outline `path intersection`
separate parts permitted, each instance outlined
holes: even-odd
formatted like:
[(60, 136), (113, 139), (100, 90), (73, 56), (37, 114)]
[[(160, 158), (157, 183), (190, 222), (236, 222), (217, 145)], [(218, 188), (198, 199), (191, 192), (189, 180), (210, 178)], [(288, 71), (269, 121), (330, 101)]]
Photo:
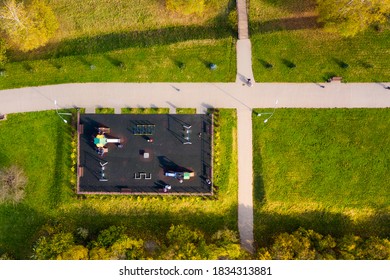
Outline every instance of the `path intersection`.
[[(120, 108), (133, 107), (159, 107), (170, 108), (170, 112), (175, 112), (175, 108), (196, 108), (198, 113), (204, 113), (209, 108), (237, 108), (238, 132), (237, 138), (238, 146), (238, 226), (242, 247), (249, 252), (254, 253), (253, 220), (252, 115), (252, 108), (310, 108), (383, 108), (390, 107), (390, 83), (344, 83), (336, 82), (319, 84), (315, 83), (255, 83), (252, 71), (251, 52), (251, 44), (248, 32), (247, 9), (245, 0), (237, 0), (239, 22), (237, 47), (237, 75), (235, 83), (99, 83), (65, 84), (4, 90), (0, 90), (0, 114), (48, 110), (56, 109), (55, 100), (60, 108), (86, 108), (86, 112), (94, 112), (97, 107), (115, 108), (115, 112), (120, 112)], [(250, 78), (254, 86), (249, 87), (247, 83)]]

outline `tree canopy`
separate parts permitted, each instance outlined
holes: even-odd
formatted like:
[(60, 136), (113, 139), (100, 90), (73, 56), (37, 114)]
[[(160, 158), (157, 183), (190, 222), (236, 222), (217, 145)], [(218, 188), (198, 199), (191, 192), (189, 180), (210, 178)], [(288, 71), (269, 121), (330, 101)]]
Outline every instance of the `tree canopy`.
[(291, 234), (287, 233), (282, 233), (276, 236), (273, 243), (267, 248), (263, 248), (259, 250), (258, 257), (260, 259), (289, 260), (313, 260), (317, 259), (330, 260), (336, 259), (359, 260), (390, 260), (390, 241), (387, 239), (383, 239), (376, 237), (363, 238), (355, 235), (349, 235), (339, 238), (335, 238), (329, 235), (324, 236), (312, 230), (308, 230), (301, 228)]
[(218, 231), (211, 237), (208, 243), (203, 233), (198, 230), (194, 230), (182, 225), (172, 225), (166, 234), (164, 240), (155, 241), (139, 239), (128, 234), (126, 228), (122, 226), (112, 226), (106, 229), (101, 230), (96, 237), (91, 236), (87, 229), (78, 228), (75, 233), (63, 231), (58, 228), (54, 228), (50, 226), (44, 227), (40, 235), (33, 248), (33, 259), (61, 259), (76, 260), (80, 259), (103, 260), (127, 259), (131, 260), (154, 259), (179, 260), (236, 259), (243, 259), (247, 257), (246, 253), (241, 249), (236, 232), (226, 229)]
[(371, 26), (377, 24), (382, 24), (387, 21), (390, 14), (390, 1), (380, 0), (317, 0), (319, 16), (319, 21), (324, 24), (325, 29), (332, 32), (336, 32), (346, 37), (351, 37), (365, 30)]
[(51, 8), (41, 0), (33, 0), (26, 2), (18, 2), (14, 0), (6, 0), (0, 8), (0, 28), (2, 29), (11, 45), (24, 52), (32, 50), (45, 45), (54, 34), (58, 27), (58, 22)]

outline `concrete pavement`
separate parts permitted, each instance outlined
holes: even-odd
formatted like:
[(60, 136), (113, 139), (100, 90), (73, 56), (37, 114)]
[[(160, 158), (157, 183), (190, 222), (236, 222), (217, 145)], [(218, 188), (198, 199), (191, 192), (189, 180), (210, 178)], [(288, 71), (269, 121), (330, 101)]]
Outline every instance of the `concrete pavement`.
[[(239, 83), (147, 83), (143, 84), (133, 83), (85, 83), (81, 84), (67, 84), (4, 90), (0, 90), (0, 114), (55, 109), (54, 99), (62, 107), (67, 108), (76, 106), (85, 108), (106, 107), (120, 108), (125, 107), (191, 107), (203, 110), (213, 107), (220, 108), (233, 108), (250, 110), (254, 108), (274, 108), (275, 100), (279, 100), (278, 107), (295, 108), (377, 108), (390, 107), (390, 90), (386, 89), (390, 83), (340, 83), (336, 84), (328, 83), (320, 84), (300, 83), (258, 83), (250, 88)], [(174, 88), (180, 88), (179, 92)]]

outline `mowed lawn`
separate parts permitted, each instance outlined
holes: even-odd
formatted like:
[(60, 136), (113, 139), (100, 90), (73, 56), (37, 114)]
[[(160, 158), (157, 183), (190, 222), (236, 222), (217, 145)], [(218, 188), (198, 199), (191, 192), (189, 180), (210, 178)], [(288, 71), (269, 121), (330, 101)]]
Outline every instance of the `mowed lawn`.
[[(257, 241), (262, 245), (277, 233), (296, 230), (300, 226), (318, 231), (323, 234), (331, 234), (338, 236), (352, 233), (363, 236), (390, 236), (389, 224), (390, 220), (390, 152), (389, 123), (390, 109), (278, 109), (270, 120), (265, 124), (262, 118), (254, 114), (253, 120), (255, 217), (255, 232)], [(265, 111), (258, 108), (255, 113)]]
[[(58, 18), (60, 27), (54, 38), (45, 47), (26, 53), (22, 53), (12, 49), (8, 52), (9, 62), (0, 68), (0, 89), (51, 84), (78, 82), (177, 82), (191, 81), (196, 82), (234, 81), (236, 66), (235, 42), (236, 33), (229, 24), (227, 20), (229, 12), (233, 7), (228, 0), (217, 0), (206, 3), (204, 15), (184, 16), (167, 10), (163, 1), (155, 0), (139, 0), (135, 1), (119, 0), (77, 1), (53, 0), (48, 2)], [(210, 70), (210, 63), (217, 64), (217, 70)]]
[(345, 82), (377, 82), (390, 81), (390, 68), (388, 64), (390, 56), (390, 44), (388, 39), (390, 35), (390, 26), (383, 27), (381, 31), (369, 30), (352, 38), (343, 38), (337, 35), (326, 32), (317, 22), (318, 15), (315, 9), (315, 0), (288, 0), (284, 1), (276, 0), (252, 0), (250, 11), (250, 24), (252, 48), (252, 57), (255, 80), (259, 82), (323, 82), (334, 76), (341, 76)]
[[(33, 244), (45, 224), (59, 227), (66, 231), (74, 231), (79, 227), (87, 228), (92, 235), (112, 225), (125, 225), (137, 239), (160, 241), (171, 226), (180, 224), (203, 231), (209, 237), (217, 231), (225, 228), (237, 230), (237, 158), (236, 135), (236, 114), (234, 110), (218, 110), (215, 131), (218, 135), (214, 146), (217, 157), (214, 164), (214, 173), (215, 195), (211, 197), (106, 196), (102, 195), (80, 196), (75, 195), (75, 186), (74, 151), (74, 128), (64, 122), (52, 111), (8, 115), (8, 120), (0, 123), (0, 141), (4, 147), (0, 153), (0, 167), (16, 164), (24, 170), (28, 178), (27, 197), (18, 205), (0, 204), (0, 255), (7, 252), (13, 257), (19, 259), (27, 259), (31, 256)], [(227, 160), (231, 165), (220, 165), (221, 159)]]

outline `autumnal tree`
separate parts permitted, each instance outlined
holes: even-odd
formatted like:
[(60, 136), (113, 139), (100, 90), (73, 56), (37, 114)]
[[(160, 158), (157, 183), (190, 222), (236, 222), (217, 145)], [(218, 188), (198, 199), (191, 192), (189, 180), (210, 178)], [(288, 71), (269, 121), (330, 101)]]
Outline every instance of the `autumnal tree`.
[(102, 230), (96, 240), (91, 242), (91, 249), (89, 253), (89, 258), (96, 260), (106, 260), (131, 259), (129, 260), (145, 259), (144, 243), (143, 240), (139, 239), (130, 238), (126, 233), (125, 235), (126, 228), (122, 226), (112, 226), (107, 229)]
[(57, 233), (50, 236), (43, 236), (39, 238), (35, 245), (33, 249), (34, 253), (32, 257), (33, 259), (44, 260), (53, 260), (58, 258), (62, 254), (71, 249), (72, 246), (75, 245), (73, 235), (70, 233)]
[(242, 249), (239, 240), (237, 232), (227, 229), (217, 231), (212, 237), (211, 240), (212, 243), (209, 246), (209, 255), (208, 259), (231, 260), (245, 259), (249, 258), (248, 254)]
[(336, 254), (334, 250), (336, 246), (336, 242), (330, 235), (324, 236), (311, 230), (301, 228), (291, 234), (285, 233), (281, 233), (275, 238), (274, 242), (270, 248), (263, 248), (259, 250), (258, 257), (260, 259), (290, 260), (303, 260), (326, 259), (336, 259)]
[(340, 239), (338, 246), (339, 253), (341, 259), (354, 260), (390, 260), (390, 241), (387, 239), (383, 239), (376, 237), (372, 237), (365, 239), (358, 236), (353, 235), (349, 235)]
[(260, 248), (258, 252), (258, 259), (267, 260), (277, 259), (282, 260), (294, 260), (298, 259), (302, 260), (325, 259), (368, 260), (390, 260), (390, 241), (385, 238), (374, 237), (364, 238), (354, 235), (347, 235), (337, 239), (328, 235), (324, 236), (311, 230), (301, 228), (291, 234), (287, 233), (282, 233), (276, 236), (273, 243), (267, 248)]
[(317, 0), (319, 16), (319, 21), (324, 24), (325, 29), (332, 32), (336, 32), (346, 37), (351, 37), (365, 30), (375, 24), (381, 24), (387, 21), (390, 14), (390, 1), (386, 0)]
[(167, 242), (166, 247), (162, 249), (162, 255), (159, 257), (163, 259), (174, 260), (196, 260), (207, 259), (208, 253), (208, 249), (205, 238), (203, 233), (197, 230), (193, 230), (185, 226), (181, 225), (172, 225), (166, 235)]
[(194, 14), (201, 15), (204, 11), (205, 5), (205, 1), (203, 0), (166, 0), (166, 6), (169, 10), (180, 13), (184, 15), (189, 15)]
[(54, 34), (58, 27), (58, 22), (51, 8), (42, 1), (44, 0), (32, 0), (26, 3), (24, 2), (18, 2), (14, 0), (6, 0), (0, 8), (0, 27), (6, 35), (11, 44), (20, 50), (26, 52), (45, 45)]

